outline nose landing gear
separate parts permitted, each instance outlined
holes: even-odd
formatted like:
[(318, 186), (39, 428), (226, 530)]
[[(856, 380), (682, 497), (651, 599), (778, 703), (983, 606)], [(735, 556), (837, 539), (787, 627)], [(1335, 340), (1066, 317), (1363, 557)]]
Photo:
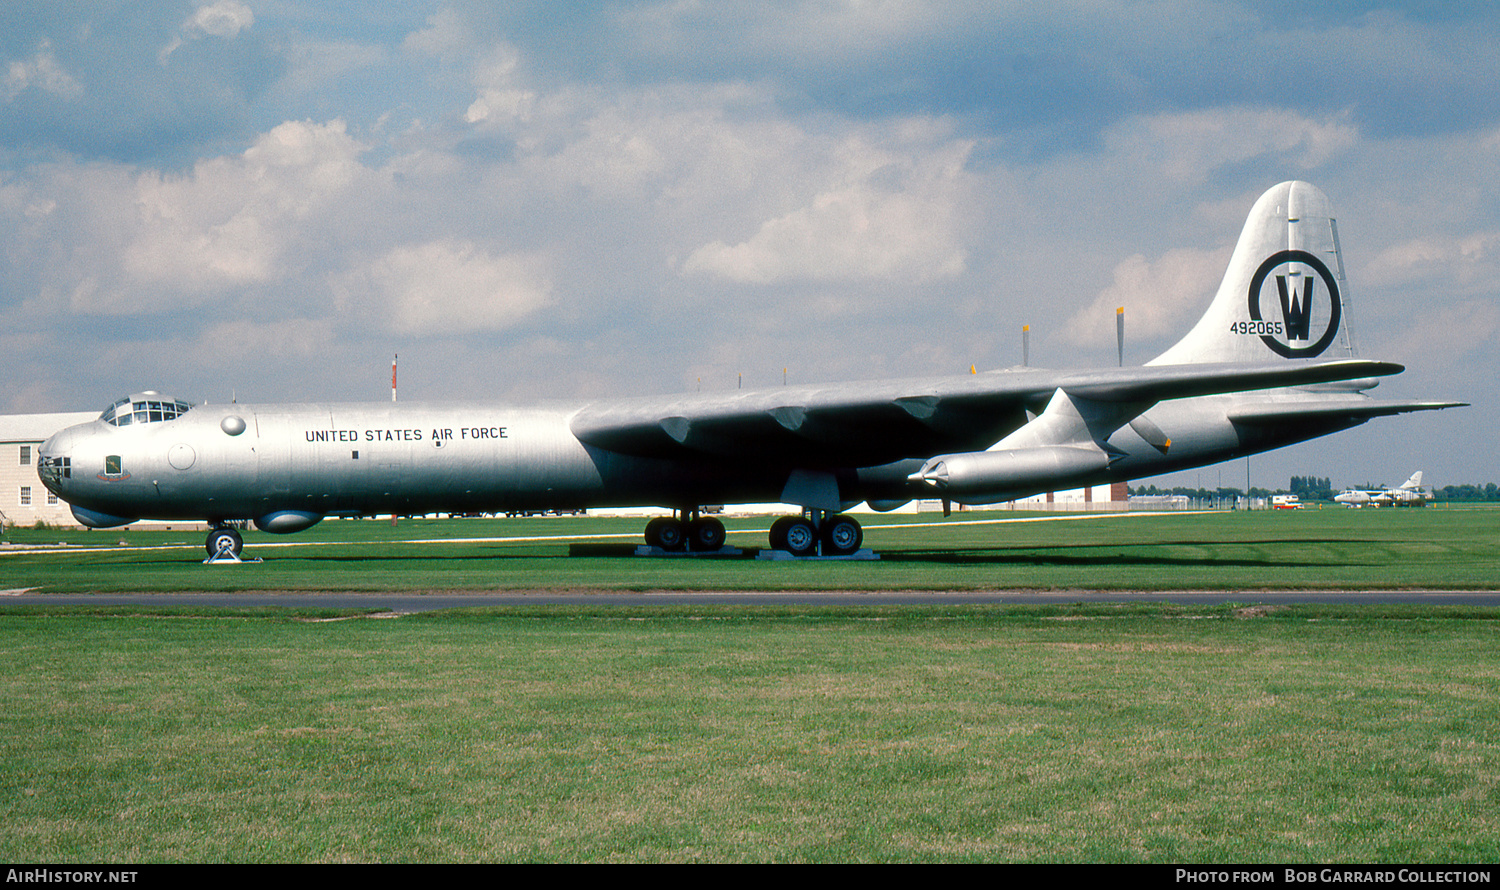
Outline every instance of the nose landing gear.
[(213, 528), (209, 533), (206, 542), (206, 549), (211, 559), (230, 558), (238, 558), (243, 546), (242, 538), (237, 531), (231, 528)]
[(208, 559), (204, 560), (204, 564), (238, 564), (246, 562), (261, 562), (259, 558), (249, 559), (241, 559), (240, 554), (243, 547), (242, 537), (236, 529), (226, 526), (218, 526), (211, 529), (206, 540)]

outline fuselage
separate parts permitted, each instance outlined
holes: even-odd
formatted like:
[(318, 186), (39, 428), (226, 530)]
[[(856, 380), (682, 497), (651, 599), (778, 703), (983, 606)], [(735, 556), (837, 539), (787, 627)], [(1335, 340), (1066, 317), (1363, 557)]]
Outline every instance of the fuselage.
[[(686, 455), (672, 459), (630, 455), (584, 443), (573, 432), (569, 422), (588, 403), (556, 403), (528, 406), (476, 403), (412, 403), (257, 405), (197, 405), (175, 417), (118, 424), (101, 419), (58, 432), (40, 448), (39, 476), (88, 525), (109, 526), (140, 519), (225, 521), (252, 520), (269, 531), (297, 531), (325, 516), (536, 510), (645, 505), (673, 507), (779, 501), (798, 463), (771, 455)], [(1232, 395), (1164, 401), (1143, 415), (1173, 440), (1167, 450), (1146, 443), (1130, 424), (1116, 431), (1107, 443), (1119, 456), (1106, 468), (1056, 482), (1071, 486), (1137, 478), (1275, 447), (1354, 425), (1348, 422), (1276, 427), (1274, 431), (1236, 425), (1226, 418)], [(818, 466), (836, 480), (840, 503), (897, 502), (936, 495), (911, 476), (931, 454), (917, 454), (869, 466)], [(1028, 483), (1009, 490), (989, 490), (978, 503), (1021, 497), (1061, 486)]]
[(101, 420), (63, 430), (45, 443), (40, 453), (53, 463), (67, 459), (66, 475), (40, 467), (44, 482), (73, 506), (119, 518), (239, 520), (293, 511), (318, 515), (497, 511), (546, 507), (581, 507), (597, 502), (604, 491), (608, 462), (599, 460), (567, 430), (568, 407), (378, 404), (202, 405), (172, 420), (114, 426)]

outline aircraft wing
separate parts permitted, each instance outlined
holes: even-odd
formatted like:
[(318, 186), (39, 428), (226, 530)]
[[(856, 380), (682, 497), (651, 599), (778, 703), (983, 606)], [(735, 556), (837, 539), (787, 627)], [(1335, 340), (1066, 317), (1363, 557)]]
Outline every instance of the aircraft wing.
[(580, 409), (571, 420), (572, 433), (583, 443), (623, 454), (666, 459), (735, 455), (759, 461), (807, 466), (867, 466), (943, 453), (985, 449), (1028, 421), (1027, 412), (1040, 413), (1057, 390), (1095, 401), (1137, 406), (1136, 414), (1163, 400), (1226, 393), (1300, 386), (1397, 374), (1404, 368), (1392, 363), (1347, 359), (1256, 364), (1186, 364), (1065, 372), (1020, 368), (973, 375), (682, 395), (596, 403)]

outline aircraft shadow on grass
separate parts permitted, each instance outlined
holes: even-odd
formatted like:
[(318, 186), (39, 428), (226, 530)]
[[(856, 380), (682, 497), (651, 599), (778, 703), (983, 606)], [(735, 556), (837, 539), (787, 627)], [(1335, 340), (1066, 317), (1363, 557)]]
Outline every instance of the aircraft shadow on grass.
[[(942, 548), (880, 550), (881, 560), (888, 563), (916, 563), (953, 565), (1028, 566), (1122, 566), (1282, 568), (1379, 565), (1372, 561), (1330, 560), (1287, 558), (1301, 547), (1329, 545), (1375, 544), (1379, 541), (1342, 538), (1271, 538), (1231, 541), (1177, 540), (1135, 544), (1098, 543), (1029, 545), (988, 545)], [(430, 561), (446, 564), (560, 560), (574, 558), (637, 559), (635, 543), (572, 543), (564, 551), (540, 552), (505, 552), (502, 545), (473, 545), (494, 548), (483, 552), (447, 555), (417, 554), (329, 554), (289, 556), (284, 558), (325, 564), (394, 563)], [(1277, 552), (1262, 557), (1211, 553), (1191, 557), (1167, 555), (1166, 550), (1175, 547), (1221, 548), (1268, 547)], [(690, 559), (691, 564), (738, 562), (755, 557), (756, 548), (745, 548), (741, 555), (719, 559)], [(1147, 552), (1119, 553), (1124, 547)], [(681, 562), (669, 559), (664, 565)]]
[[(1377, 543), (1344, 538), (1310, 539), (1305, 538), (1289, 539), (1270, 538), (1235, 540), (1176, 540), (1152, 542), (1148, 544), (1090, 543), (1058, 545), (1022, 545), (913, 550), (898, 550), (882, 553), (882, 559), (889, 562), (919, 562), (964, 565), (1106, 566), (1287, 567), (1316, 567), (1374, 565), (1379, 563), (1361, 561), (1288, 558), (1288, 554), (1308, 546)], [(1261, 557), (1210, 553), (1195, 557), (1169, 556), (1163, 551), (1175, 547), (1223, 548), (1270, 547), (1276, 552)], [(1122, 548), (1146, 552), (1119, 553)]]
[(1023, 565), (1065, 567), (1079, 566), (1106, 567), (1144, 566), (1179, 567), (1320, 568), (1329, 568), (1337, 566), (1373, 566), (1377, 563), (1341, 561), (1337, 562), (1288, 560), (1283, 558), (1237, 558), (1206, 556), (1196, 558), (1116, 554), (1064, 555), (1031, 553), (999, 554), (992, 552), (934, 551), (924, 552), (904, 551), (882, 555), (882, 561), (959, 565), (1019, 566)]

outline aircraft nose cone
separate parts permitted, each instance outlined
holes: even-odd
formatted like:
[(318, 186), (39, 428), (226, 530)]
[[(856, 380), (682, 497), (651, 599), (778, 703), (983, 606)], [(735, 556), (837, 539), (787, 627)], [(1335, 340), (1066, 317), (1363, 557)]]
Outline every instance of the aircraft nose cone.
[(74, 474), (74, 450), (78, 443), (78, 428), (68, 428), (54, 433), (36, 449), (36, 476), (48, 490), (59, 497), (63, 497), (71, 485)]
[(71, 453), (74, 436), (73, 430), (63, 430), (49, 438), (38, 448), (37, 473), (44, 486), (55, 494), (61, 495), (65, 492), (68, 482), (71, 478)]

